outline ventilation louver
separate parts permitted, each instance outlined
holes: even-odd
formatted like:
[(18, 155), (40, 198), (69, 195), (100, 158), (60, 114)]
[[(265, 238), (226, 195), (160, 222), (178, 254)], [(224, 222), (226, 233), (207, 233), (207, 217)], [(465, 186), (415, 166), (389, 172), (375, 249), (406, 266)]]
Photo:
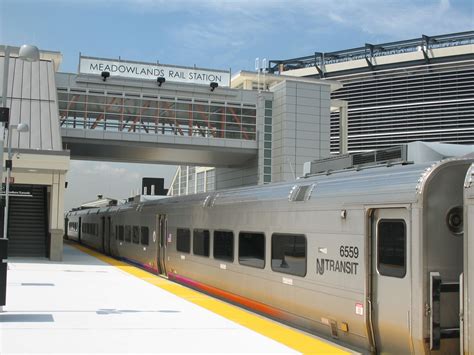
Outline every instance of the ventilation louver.
[(289, 197), (289, 201), (293, 202), (298, 201), (308, 201), (311, 196), (313, 190), (315, 186), (315, 184), (312, 184), (308, 185), (294, 185), (290, 193)]
[(207, 208), (213, 207), (216, 199), (218, 195), (219, 194), (214, 194), (216, 195), (208, 195), (204, 201), (203, 203), (203, 207), (209, 207)]

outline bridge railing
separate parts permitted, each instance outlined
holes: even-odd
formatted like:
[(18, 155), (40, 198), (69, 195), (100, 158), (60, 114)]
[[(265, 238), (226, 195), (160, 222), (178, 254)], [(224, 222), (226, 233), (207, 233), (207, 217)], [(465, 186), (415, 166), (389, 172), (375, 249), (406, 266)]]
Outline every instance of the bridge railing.
[(227, 138), (234, 139), (255, 140), (256, 138), (254, 127), (243, 127), (243, 130), (229, 128), (227, 129), (218, 129), (215, 127), (205, 127), (194, 124), (190, 127), (184, 123), (181, 124), (173, 122), (159, 122), (155, 123), (149, 122), (140, 122), (131, 126), (125, 123), (111, 120), (105, 120), (94, 126), (95, 120), (87, 118), (86, 119), (71, 117), (60, 119), (60, 127), (65, 128), (99, 130), (103, 130), (115, 132), (153, 134), (206, 137), (215, 138)]
[(256, 109), (255, 105), (239, 103), (215, 102), (199, 102), (177, 98), (155, 99), (133, 98), (103, 95), (95, 95), (90, 93), (79, 93), (63, 92), (58, 89), (58, 97), (60, 120), (61, 127), (66, 128), (94, 130), (103, 130), (127, 133), (154, 134), (238, 139), (249, 140), (256, 140)]

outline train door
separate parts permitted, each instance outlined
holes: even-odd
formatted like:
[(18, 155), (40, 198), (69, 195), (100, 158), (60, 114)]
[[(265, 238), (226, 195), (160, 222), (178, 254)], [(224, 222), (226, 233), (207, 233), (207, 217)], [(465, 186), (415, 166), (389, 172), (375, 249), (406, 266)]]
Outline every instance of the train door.
[(158, 272), (163, 275), (167, 276), (166, 267), (166, 254), (167, 222), (167, 216), (162, 214), (157, 215), (156, 228), (158, 232), (157, 249), (157, 258)]
[(101, 217), (101, 233), (102, 247), (102, 251), (105, 255), (106, 251), (105, 249), (106, 241), (106, 228), (105, 217)]
[(81, 243), (82, 227), (82, 219), (83, 218), (79, 217), (78, 226), (78, 242)]
[(411, 288), (409, 263), (410, 247), (410, 222), (408, 210), (401, 208), (392, 208), (375, 210), (372, 217), (372, 319), (374, 330), (376, 347), (378, 352), (400, 354), (410, 347), (410, 312)]
[(463, 278), (464, 282), (461, 286), (462, 293), (461, 300), (463, 308), (461, 312), (463, 316), (461, 336), (461, 343), (462, 349), (461, 354), (474, 354), (474, 313), (472, 309), (474, 306), (474, 163), (469, 170), (466, 176), (464, 194), (464, 234), (463, 238), (464, 248), (464, 261)]
[(107, 237), (106, 250), (106, 254), (109, 255), (111, 254), (111, 247), (112, 233), (111, 216), (107, 217), (107, 224), (106, 222), (107, 228)]

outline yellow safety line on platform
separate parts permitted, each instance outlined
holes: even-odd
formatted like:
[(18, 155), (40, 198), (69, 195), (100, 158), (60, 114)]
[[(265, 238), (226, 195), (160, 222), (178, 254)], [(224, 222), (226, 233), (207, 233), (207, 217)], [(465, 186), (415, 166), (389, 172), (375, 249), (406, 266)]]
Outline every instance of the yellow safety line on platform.
[(71, 243), (71, 245), (84, 252), (145, 281), (224, 317), (300, 352), (304, 354), (350, 354), (350, 353), (328, 343), (264, 318), (235, 306), (168, 280), (126, 263), (104, 255), (80, 245)]

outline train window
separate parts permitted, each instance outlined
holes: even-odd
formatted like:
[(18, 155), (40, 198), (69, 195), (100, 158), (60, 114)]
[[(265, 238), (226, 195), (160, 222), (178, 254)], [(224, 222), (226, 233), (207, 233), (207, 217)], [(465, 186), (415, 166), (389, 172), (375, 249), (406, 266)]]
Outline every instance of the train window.
[(406, 225), (404, 220), (390, 220), (384, 219), (379, 221), (377, 228), (377, 267), (380, 275), (402, 278), (406, 276)]
[(210, 235), (209, 230), (198, 229), (194, 229), (193, 232), (193, 254), (207, 257), (209, 256), (210, 240)]
[(271, 259), (271, 267), (273, 271), (305, 277), (306, 273), (306, 239), (304, 235), (282, 234), (272, 234)]
[(233, 252), (234, 248), (233, 249), (234, 237), (233, 232), (229, 231), (214, 231), (214, 235), (213, 254), (215, 259), (224, 260), (228, 261), (233, 262), (234, 258)]
[(125, 242), (129, 242), (130, 244), (131, 240), (131, 227), (129, 226), (125, 226)]
[(138, 226), (133, 226), (133, 230), (132, 228), (133, 234), (133, 243), (135, 244), (139, 244), (140, 241), (139, 228)]
[(241, 232), (239, 235), (239, 263), (243, 265), (259, 268), (265, 268), (265, 237), (263, 233)]
[(141, 229), (141, 244), (144, 245), (149, 245), (149, 228), (147, 227), (142, 226)]
[(177, 231), (177, 240), (176, 245), (177, 251), (186, 253), (190, 253), (190, 244), (191, 246), (190, 237), (190, 230), (188, 229), (182, 229), (178, 228)]
[(121, 241), (125, 240), (124, 239), (124, 226), (118, 226), (118, 239)]

